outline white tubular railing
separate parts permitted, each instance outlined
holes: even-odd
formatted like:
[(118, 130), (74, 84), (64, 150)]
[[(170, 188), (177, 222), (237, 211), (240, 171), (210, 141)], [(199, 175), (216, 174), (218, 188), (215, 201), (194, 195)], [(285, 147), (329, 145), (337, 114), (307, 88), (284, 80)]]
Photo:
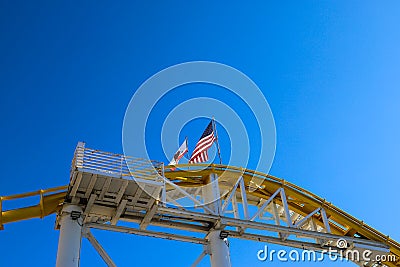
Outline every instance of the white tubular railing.
[(79, 142), (76, 148), (71, 168), (73, 172), (76, 168), (80, 169), (96, 171), (128, 178), (132, 178), (149, 179), (154, 180), (161, 177), (164, 172), (164, 166), (162, 162), (131, 157), (123, 155), (86, 148), (84, 143)]

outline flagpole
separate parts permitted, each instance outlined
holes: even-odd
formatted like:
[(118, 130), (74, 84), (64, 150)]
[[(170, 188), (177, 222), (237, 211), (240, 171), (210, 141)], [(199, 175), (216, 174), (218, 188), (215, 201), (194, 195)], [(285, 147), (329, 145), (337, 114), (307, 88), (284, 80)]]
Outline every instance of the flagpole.
[(218, 136), (218, 135), (217, 131), (214, 117), (212, 117), (213, 126), (215, 133), (217, 146), (217, 150), (221, 166), (222, 164), (222, 160), (220, 151), (220, 147), (218, 139), (219, 139)]
[[(189, 155), (188, 139), (188, 138), (186, 135), (185, 139), (187, 151), (186, 153)], [(188, 167), (187, 167), (189, 171), (190, 169), (189, 165)], [(190, 160), (190, 157), (189, 158)]]

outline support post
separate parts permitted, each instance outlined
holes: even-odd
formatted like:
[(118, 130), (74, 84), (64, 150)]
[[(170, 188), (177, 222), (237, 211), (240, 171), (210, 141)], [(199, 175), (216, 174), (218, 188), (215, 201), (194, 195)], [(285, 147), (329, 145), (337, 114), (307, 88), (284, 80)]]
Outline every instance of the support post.
[[(213, 229), (208, 233), (207, 237), (209, 244), (209, 250), (211, 265), (211, 267), (231, 267), (230, 259), (228, 242), (227, 238), (221, 238), (220, 234), (222, 229)], [(203, 191), (204, 202), (217, 215), (221, 215), (221, 202), (219, 189), (218, 184), (218, 176), (212, 173), (209, 177), (209, 180), (206, 186), (204, 186)]]
[(223, 239), (220, 236), (220, 230), (211, 230), (208, 235), (209, 247), (210, 257), (211, 267), (231, 267), (229, 249), (227, 238)]
[(59, 239), (57, 256), (56, 267), (79, 267), (80, 253), (81, 242), (82, 232), (82, 219), (74, 217), (78, 215), (78, 213), (82, 214), (82, 208), (76, 205), (71, 205), (65, 204), (61, 212), (60, 227), (60, 232)]

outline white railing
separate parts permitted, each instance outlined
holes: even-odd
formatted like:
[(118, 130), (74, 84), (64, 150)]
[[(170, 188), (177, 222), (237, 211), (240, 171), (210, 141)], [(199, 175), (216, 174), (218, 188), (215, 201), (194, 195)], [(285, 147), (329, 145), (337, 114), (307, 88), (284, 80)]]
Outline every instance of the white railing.
[(82, 170), (99, 172), (110, 175), (128, 178), (151, 179), (151, 180), (160, 179), (164, 173), (164, 164), (157, 161), (131, 157), (123, 155), (86, 148), (84, 143), (79, 142), (75, 151), (71, 171), (75, 171), (77, 168)]

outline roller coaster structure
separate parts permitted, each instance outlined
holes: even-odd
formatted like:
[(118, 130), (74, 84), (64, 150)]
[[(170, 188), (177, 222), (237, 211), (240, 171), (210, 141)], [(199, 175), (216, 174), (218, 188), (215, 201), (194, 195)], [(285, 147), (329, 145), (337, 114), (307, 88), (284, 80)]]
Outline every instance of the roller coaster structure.
[[(367, 250), (371, 252), (370, 258), (379, 255), (386, 255), (389, 260), (382, 262), (351, 259), (359, 266), (400, 266), (400, 244), (314, 194), (289, 182), (267, 174), (232, 166), (196, 164), (180, 165), (173, 171), (159, 162), (140, 159), (87, 148), (80, 142), (75, 150), (70, 173), (70, 181), (68, 185), (29, 193), (0, 197), (0, 228), (9, 223), (34, 218), (42, 218), (56, 212), (56, 228), (60, 230), (59, 243), (56, 266), (79, 266), (81, 237), (87, 238), (108, 266), (117, 266), (91, 233), (90, 228), (189, 242), (204, 245), (204, 251), (191, 266), (196, 266), (205, 256), (209, 254), (212, 267), (230, 267), (228, 238), (236, 238), (278, 244), (295, 248), (317, 251), (340, 247), (342, 251), (353, 250), (361, 253)], [(41, 196), (38, 204), (10, 210), (2, 210), (2, 203), (32, 196)], [(147, 230), (148, 225), (160, 226), (160, 231)], [(170, 229), (183, 230), (181, 235)], [(262, 183), (253, 184), (254, 178), (258, 179)], [(338, 244), (338, 240), (344, 241), (345, 246)]]

